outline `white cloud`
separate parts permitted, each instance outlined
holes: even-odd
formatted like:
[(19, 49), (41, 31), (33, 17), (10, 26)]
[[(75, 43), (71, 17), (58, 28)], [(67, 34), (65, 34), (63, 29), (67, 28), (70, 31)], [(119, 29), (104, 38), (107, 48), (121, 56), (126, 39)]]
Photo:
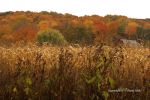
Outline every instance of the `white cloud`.
[(79, 16), (84, 15), (88, 15), (97, 14), (103, 16), (109, 14), (125, 15), (129, 17), (138, 18), (150, 18), (150, 12), (149, 14), (150, 7), (150, 5), (149, 7), (150, 1), (148, 0), (0, 0), (0, 10), (1, 12), (8, 11), (28, 11), (26, 10), (35, 11), (55, 11), (61, 13), (69, 13), (74, 14)]

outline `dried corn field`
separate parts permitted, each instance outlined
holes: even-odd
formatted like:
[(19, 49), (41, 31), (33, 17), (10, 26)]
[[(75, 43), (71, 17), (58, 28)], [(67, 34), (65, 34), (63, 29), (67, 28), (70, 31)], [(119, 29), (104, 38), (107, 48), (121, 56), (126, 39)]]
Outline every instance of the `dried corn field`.
[(139, 48), (117, 47), (111, 47), (102, 45), (98, 46), (77, 47), (71, 46), (62, 47), (47, 45), (40, 47), (33, 45), (29, 45), (24, 47), (16, 47), (16, 46), (8, 48), (0, 47), (0, 100), (62, 100), (102, 100), (106, 99), (111, 100), (150, 100), (150, 49), (146, 48)]

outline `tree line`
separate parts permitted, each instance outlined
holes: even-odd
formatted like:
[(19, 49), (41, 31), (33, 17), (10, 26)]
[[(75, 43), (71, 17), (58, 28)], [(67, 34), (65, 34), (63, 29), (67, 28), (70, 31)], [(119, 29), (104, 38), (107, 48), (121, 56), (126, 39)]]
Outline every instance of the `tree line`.
[(0, 13), (0, 42), (6, 44), (14, 43), (19, 41), (30, 42), (50, 42), (56, 44), (68, 43), (72, 43), (87, 44), (87, 45), (92, 44), (104, 43), (113, 44), (116, 40), (120, 38), (133, 39), (137, 40), (140, 39), (144, 41), (149, 41), (150, 39), (150, 20), (148, 19), (135, 19), (129, 18), (125, 16), (109, 15), (103, 17), (101, 16), (96, 15), (88, 16), (82, 16), (80, 17), (66, 13), (67, 14), (62, 14), (54, 12), (48, 12), (44, 11), (40, 12), (41, 13), (26, 11), (28, 12), (18, 11), (16, 12), (10, 12)]

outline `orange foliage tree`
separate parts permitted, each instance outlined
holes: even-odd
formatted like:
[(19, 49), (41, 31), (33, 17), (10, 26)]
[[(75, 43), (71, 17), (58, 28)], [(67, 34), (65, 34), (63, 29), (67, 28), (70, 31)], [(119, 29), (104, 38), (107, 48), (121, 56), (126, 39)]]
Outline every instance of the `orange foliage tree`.
[(129, 38), (133, 37), (135, 35), (138, 25), (136, 22), (129, 22), (125, 30), (125, 33), (127, 36)]
[(14, 34), (16, 41), (23, 40), (27, 42), (29, 41), (33, 41), (35, 38), (37, 33), (37, 29), (36, 26), (35, 26), (31, 24), (29, 25), (28, 25), (21, 27), (16, 30)]
[(39, 30), (44, 30), (50, 27), (50, 25), (48, 21), (44, 20), (45, 21), (40, 21), (38, 25)]
[(108, 28), (107, 24), (106, 24), (102, 21), (96, 21), (95, 23), (94, 21), (93, 29), (95, 37), (95, 41), (94, 39), (95, 43), (104, 42), (106, 38), (108, 32)]

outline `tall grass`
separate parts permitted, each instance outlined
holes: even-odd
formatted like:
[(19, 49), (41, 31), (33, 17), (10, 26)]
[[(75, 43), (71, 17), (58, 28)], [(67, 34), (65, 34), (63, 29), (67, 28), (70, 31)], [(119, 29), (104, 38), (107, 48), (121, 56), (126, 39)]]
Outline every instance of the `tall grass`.
[[(150, 49), (146, 48), (139, 48), (117, 47), (111, 47), (102, 45), (98, 46), (77, 47), (71, 46), (62, 47), (47, 45), (40, 47), (33, 45), (29, 45), (24, 47), (15, 46), (8, 48), (0, 47), (0, 100), (102, 100), (106, 99), (111, 100), (145, 100), (150, 100)], [(121, 89), (125, 91), (117, 92), (111, 92), (111, 90), (116, 90)], [(134, 90), (137, 89), (140, 90), (135, 92), (128, 90)]]

